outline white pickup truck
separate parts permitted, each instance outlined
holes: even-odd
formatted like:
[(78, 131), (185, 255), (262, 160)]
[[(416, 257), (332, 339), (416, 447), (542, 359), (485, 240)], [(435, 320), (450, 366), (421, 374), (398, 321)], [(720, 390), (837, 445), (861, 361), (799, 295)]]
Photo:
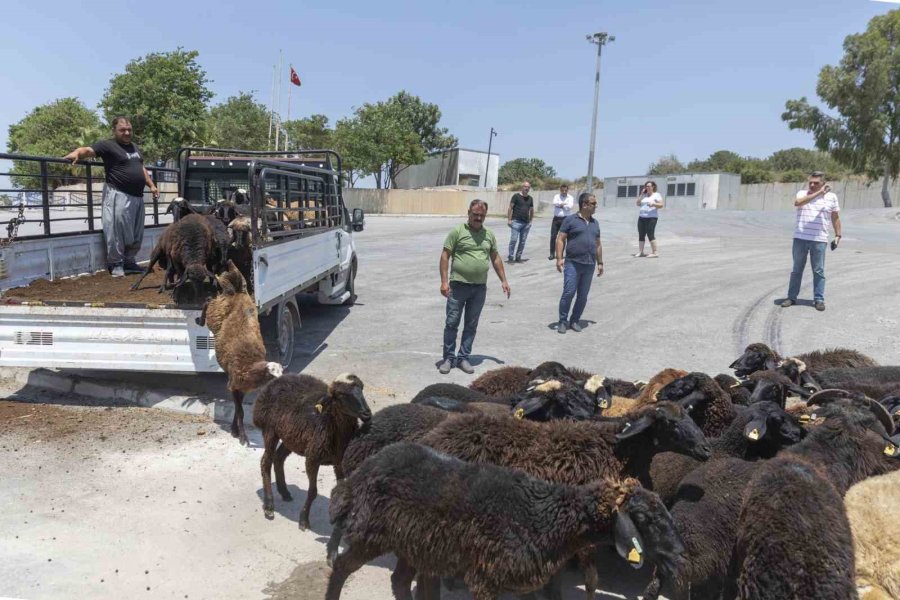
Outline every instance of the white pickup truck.
[[(42, 233), (3, 240), (0, 255), (0, 366), (171, 372), (221, 372), (214, 355), (214, 340), (209, 330), (194, 323), (201, 307), (175, 305), (169, 295), (160, 294), (158, 302), (134, 301), (125, 293), (110, 301), (86, 297), (66, 298), (66, 283), (79, 284), (105, 270), (105, 252), (99, 225), (101, 180), (94, 175), (102, 163), (85, 163), (83, 176), (67, 176), (66, 183), (74, 179), (84, 183), (83, 200), (52, 207), (54, 174), (64, 169), (59, 159), (0, 154), (0, 170), (5, 161), (15, 166), (0, 175), (12, 177), (18, 188), (0, 191), (19, 191), (29, 176), (39, 182), (27, 190), (42, 193)], [(324, 150), (289, 153), (272, 153), (185, 147), (178, 152), (178, 169), (149, 168), (161, 189), (173, 188), (195, 208), (205, 209), (240, 187), (248, 192), (251, 223), (253, 291), (270, 357), (287, 367), (293, 356), (295, 329), (300, 325), (297, 295), (313, 292), (324, 304), (353, 304), (358, 260), (352, 232), (362, 230), (365, 215), (357, 208), (351, 216), (343, 202), (340, 155)], [(139, 261), (146, 259), (166, 225), (167, 216), (159, 210), (166, 202), (147, 202), (147, 224)], [(103, 274), (103, 286), (130, 285), (134, 278), (112, 279)], [(87, 222), (86, 230), (72, 232), (72, 222)], [(37, 175), (21, 176), (24, 165)], [(51, 285), (37, 280), (60, 281)]]

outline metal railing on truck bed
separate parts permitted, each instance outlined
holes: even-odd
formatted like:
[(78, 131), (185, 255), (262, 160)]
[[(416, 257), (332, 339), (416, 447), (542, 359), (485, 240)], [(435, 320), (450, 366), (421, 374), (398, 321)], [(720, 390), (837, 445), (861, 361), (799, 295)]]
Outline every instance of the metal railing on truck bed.
[[(76, 235), (101, 231), (102, 191), (105, 180), (102, 161), (80, 161), (75, 164), (61, 158), (34, 156), (10, 153), (0, 153), (0, 220), (7, 222), (6, 235), (0, 239), (0, 244), (8, 244), (11, 237), (24, 240)], [(145, 166), (162, 194), (157, 201), (145, 192), (145, 227), (158, 227), (168, 224), (164, 209), (175, 196), (179, 183), (179, 169), (150, 165)]]

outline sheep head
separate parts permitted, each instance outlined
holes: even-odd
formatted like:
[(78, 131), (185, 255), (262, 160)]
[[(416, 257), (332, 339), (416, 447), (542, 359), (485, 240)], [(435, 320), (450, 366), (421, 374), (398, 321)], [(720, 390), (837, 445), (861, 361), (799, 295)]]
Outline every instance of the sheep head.
[(806, 431), (795, 417), (785, 411), (781, 405), (775, 402), (762, 401), (752, 404), (745, 409), (749, 414), (749, 420), (743, 430), (744, 437), (752, 443), (756, 444), (766, 442), (777, 448), (798, 443), (805, 435)]
[(341, 413), (352, 418), (359, 418), (366, 427), (371, 422), (372, 414), (363, 393), (363, 382), (355, 375), (348, 373), (344, 373), (335, 378), (333, 382), (329, 385), (327, 397), (324, 403), (332, 406)]
[(527, 418), (531, 420), (542, 421), (557, 419), (565, 419), (584, 420), (592, 418), (595, 413), (595, 401), (582, 387), (572, 380), (564, 379), (553, 379), (531, 387), (523, 394), (519, 395), (520, 400), (513, 408), (513, 415), (519, 418)]
[(788, 376), (776, 370), (762, 370), (750, 374), (748, 380), (754, 384), (749, 401), (751, 405), (757, 402), (774, 402), (785, 408), (788, 395), (793, 393), (805, 399), (811, 395), (811, 391), (794, 383)]
[(607, 379), (599, 375), (593, 375), (584, 383), (584, 389), (595, 398), (597, 409), (602, 410), (609, 409), (612, 405), (612, 393), (607, 384)]
[(855, 392), (839, 389), (826, 389), (811, 395), (807, 401), (808, 406), (816, 405), (823, 406), (842, 400), (846, 400), (856, 407), (867, 409), (874, 415), (883, 428), (885, 435), (889, 435), (893, 432), (894, 424), (892, 416), (883, 405), (859, 392)]
[(744, 377), (754, 372), (765, 369), (773, 369), (778, 366), (779, 358), (777, 354), (770, 348), (766, 345), (761, 343), (753, 343), (748, 346), (742, 355), (729, 365), (729, 368), (734, 369), (736, 377)]
[(637, 485), (631, 489), (617, 511), (614, 531), (616, 550), (631, 566), (637, 569), (646, 561), (656, 565), (664, 579), (669, 579), (685, 566), (685, 548), (671, 515), (658, 495)]
[(230, 259), (227, 263), (227, 267), (226, 271), (217, 276), (216, 279), (221, 292), (226, 295), (231, 295), (247, 293), (247, 286), (246, 281), (242, 274)]
[(645, 445), (643, 438), (649, 438), (646, 445), (652, 445), (656, 452), (670, 451), (689, 456), (698, 460), (707, 460), (711, 455), (711, 448), (703, 432), (682, 407), (672, 402), (660, 402), (642, 408), (629, 415), (629, 420), (621, 431), (615, 436), (617, 441), (636, 440), (640, 445)]
[(718, 393), (723, 393), (715, 381), (706, 374), (698, 372), (692, 372), (666, 385), (658, 392), (657, 401), (669, 401), (676, 402), (689, 412), (696, 407), (707, 403), (714, 399)]

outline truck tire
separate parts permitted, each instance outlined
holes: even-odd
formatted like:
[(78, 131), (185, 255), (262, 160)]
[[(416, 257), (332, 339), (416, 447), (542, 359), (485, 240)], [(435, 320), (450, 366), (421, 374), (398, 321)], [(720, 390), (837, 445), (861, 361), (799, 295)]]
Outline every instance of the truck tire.
[(296, 329), (298, 324), (296, 305), (288, 300), (279, 304), (277, 308), (273, 310), (271, 314), (261, 320), (264, 341), (267, 352), (267, 360), (277, 362), (287, 369), (293, 359)]

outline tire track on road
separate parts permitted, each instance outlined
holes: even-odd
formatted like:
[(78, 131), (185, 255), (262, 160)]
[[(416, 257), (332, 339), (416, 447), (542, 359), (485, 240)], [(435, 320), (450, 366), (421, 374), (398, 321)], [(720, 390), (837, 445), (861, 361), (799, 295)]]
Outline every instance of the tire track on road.
[(751, 304), (737, 317), (732, 328), (732, 335), (735, 342), (735, 356), (739, 356), (750, 343), (750, 332), (752, 321), (754, 317), (760, 309), (764, 302), (775, 294), (783, 286), (779, 285), (770, 289), (760, 296)]

